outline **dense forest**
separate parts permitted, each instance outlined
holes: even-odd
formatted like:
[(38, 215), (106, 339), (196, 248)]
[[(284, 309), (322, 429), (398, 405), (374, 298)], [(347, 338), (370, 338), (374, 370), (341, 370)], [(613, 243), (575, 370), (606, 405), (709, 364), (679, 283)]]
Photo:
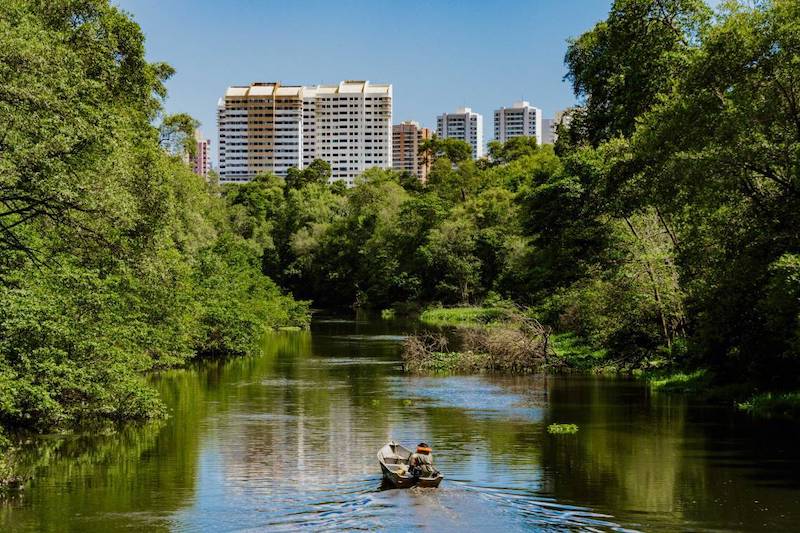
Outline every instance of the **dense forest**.
[(142, 31), (129, 17), (101, 0), (5, 1), (0, 4), (0, 334), (0, 420), (5, 427), (23, 427), (41, 431), (89, 420), (143, 419), (162, 414), (162, 403), (141, 378), (144, 371), (183, 364), (196, 356), (250, 352), (265, 329), (285, 325), (304, 325), (308, 319), (307, 304), (294, 301), (261, 272), (261, 244), (238, 230), (237, 215), (215, 189), (191, 172), (180, 156), (194, 122), (186, 117), (165, 117), (160, 106), (165, 93), (163, 82), (173, 73), (170, 66), (145, 62)]
[(568, 77), (581, 104), (571, 111), (569, 127), (561, 126), (555, 150), (525, 138), (490, 145), (488, 158), (472, 161), (467, 146), (449, 139), (426, 142), (421, 155), (433, 164), (425, 187), (410, 176), (376, 169), (366, 172), (352, 190), (327, 185), (325, 163), (289, 175), (286, 180), (266, 175), (232, 193), (251, 216), (240, 231), (264, 243), (263, 271), (296, 294), (321, 306), (344, 305), (403, 308), (409, 304), (491, 304), (504, 300), (528, 306), (540, 321), (606, 352), (629, 368), (648, 366), (676, 369), (708, 368), (722, 382), (745, 382), (753, 390), (797, 389), (800, 360), (800, 3), (788, 0), (755, 3), (727, 2), (714, 14), (702, 0), (616, 0), (607, 19), (568, 44)]
[(164, 82), (174, 72), (168, 65), (146, 62), (142, 32), (130, 18), (103, 0), (5, 0), (0, 8), (0, 420), (4, 426), (45, 430), (91, 419), (138, 419), (160, 415), (162, 403), (142, 381), (143, 372), (182, 364), (198, 356), (248, 353), (266, 329), (307, 324), (309, 300), (317, 307), (420, 308), (429, 305), (520, 305), (557, 332), (564, 332), (634, 368), (708, 369), (721, 381), (747, 381), (752, 390), (795, 390), (800, 384), (800, 4), (794, 0), (727, 2), (715, 13), (701, 0), (615, 0), (608, 18), (568, 44), (568, 77), (580, 102), (560, 128), (556, 146), (539, 146), (529, 137), (489, 145), (489, 157), (473, 162), (468, 145), (452, 140), (427, 141), (419, 155), (432, 164), (427, 184), (407, 174), (377, 169), (366, 170), (352, 190), (328, 182), (330, 167), (322, 160), (282, 178), (265, 173), (248, 184), (223, 189), (194, 175), (183, 160), (191, 154), (192, 118), (163, 114)]

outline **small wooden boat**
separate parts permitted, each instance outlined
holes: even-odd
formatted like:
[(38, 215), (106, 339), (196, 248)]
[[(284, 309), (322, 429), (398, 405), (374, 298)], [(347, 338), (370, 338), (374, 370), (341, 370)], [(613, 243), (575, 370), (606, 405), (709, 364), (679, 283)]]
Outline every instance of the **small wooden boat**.
[(410, 450), (395, 442), (391, 441), (381, 448), (377, 454), (378, 460), (385, 480), (396, 488), (407, 488), (412, 486), (427, 487), (438, 487), (444, 477), (439, 473), (434, 477), (426, 477), (414, 478), (409, 472), (409, 459), (412, 454)]

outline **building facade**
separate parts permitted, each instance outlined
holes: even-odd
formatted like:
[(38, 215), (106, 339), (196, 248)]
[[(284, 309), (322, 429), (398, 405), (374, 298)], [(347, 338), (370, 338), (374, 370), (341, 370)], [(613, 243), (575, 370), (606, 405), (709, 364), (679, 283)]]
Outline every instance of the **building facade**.
[(195, 130), (194, 137), (196, 145), (196, 154), (190, 159), (190, 163), (195, 174), (196, 174), (206, 179), (211, 168), (210, 151), (210, 140), (206, 139), (199, 130)]
[(557, 129), (559, 125), (569, 126), (571, 120), (570, 108), (556, 113), (554, 118), (550, 119), (543, 119), (543, 137), (542, 144), (555, 144), (558, 137)]
[(414, 175), (423, 182), (426, 182), (430, 166), (430, 161), (426, 161), (419, 153), (420, 146), (424, 141), (432, 138), (432, 130), (422, 127), (415, 121), (405, 121), (400, 124), (395, 124), (392, 129), (393, 137), (393, 143), (392, 147), (393, 161), (392, 168), (396, 170), (407, 171)]
[(229, 87), (218, 103), (220, 183), (247, 182), (260, 172), (271, 172), (284, 177), (290, 167), (303, 168), (317, 158), (327, 161), (332, 167), (332, 181), (342, 180), (351, 187), (356, 177), (370, 167), (390, 168), (392, 164), (392, 85), (348, 80), (335, 85), (290, 86), (279, 83), (254, 83), (249, 86)]
[(474, 112), (468, 107), (457, 109), (455, 113), (445, 113), (437, 117), (437, 135), (441, 138), (453, 138), (465, 141), (471, 145), (473, 152), (473, 159), (477, 159), (484, 156), (483, 125), (483, 116)]
[(494, 112), (494, 132), (495, 140), (505, 142), (511, 138), (523, 136), (531, 137), (535, 137), (537, 144), (541, 145), (543, 141), (542, 130), (542, 113), (540, 109), (532, 106), (526, 101), (519, 101), (514, 103), (510, 108), (502, 107)]
[(556, 133), (556, 123), (554, 118), (542, 119), (542, 144), (548, 145), (547, 144), (551, 145), (555, 143)]

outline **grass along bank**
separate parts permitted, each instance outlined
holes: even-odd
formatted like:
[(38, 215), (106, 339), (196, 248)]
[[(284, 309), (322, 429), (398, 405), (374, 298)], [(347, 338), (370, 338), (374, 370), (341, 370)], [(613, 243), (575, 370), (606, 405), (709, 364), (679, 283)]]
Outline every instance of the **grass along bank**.
[(753, 394), (753, 385), (720, 383), (711, 372), (705, 369), (688, 371), (658, 369), (649, 359), (639, 368), (626, 368), (610, 357), (606, 350), (593, 347), (576, 335), (568, 332), (554, 333), (528, 316), (530, 311), (510, 306), (497, 306), (485, 307), (438, 307), (425, 309), (419, 317), (422, 322), (431, 326), (453, 328), (461, 350), (451, 351), (445, 335), (432, 334), (412, 336), (406, 342), (403, 354), (406, 369), (411, 372), (449, 372), (460, 373), (499, 372), (526, 373), (538, 371), (573, 370), (597, 373), (621, 373), (633, 375), (649, 382), (652, 389), (659, 392), (697, 395), (709, 401), (731, 405), (739, 410), (760, 418), (785, 418), (800, 419), (800, 392), (770, 392)]
[(513, 316), (513, 310), (503, 307), (475, 307), (436, 307), (425, 309), (420, 316), (420, 321), (427, 324), (435, 326), (446, 327), (492, 325), (502, 324)]
[(778, 418), (800, 420), (800, 391), (768, 392), (753, 393), (753, 384), (744, 383), (728, 384), (719, 382), (708, 369), (699, 369), (692, 372), (652, 373), (641, 373), (641, 377), (648, 380), (652, 389), (658, 392), (669, 393), (690, 394), (710, 402), (733, 405), (736, 409), (758, 418)]

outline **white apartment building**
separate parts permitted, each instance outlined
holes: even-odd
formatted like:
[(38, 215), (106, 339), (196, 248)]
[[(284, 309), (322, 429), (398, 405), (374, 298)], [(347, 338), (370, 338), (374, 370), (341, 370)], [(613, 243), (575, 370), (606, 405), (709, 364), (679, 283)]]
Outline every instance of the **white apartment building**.
[(453, 138), (465, 141), (472, 146), (474, 160), (484, 156), (483, 125), (483, 116), (474, 112), (468, 107), (457, 109), (455, 113), (445, 113), (437, 117), (437, 136), (441, 138)]
[(260, 172), (271, 172), (284, 177), (290, 167), (303, 168), (318, 158), (327, 161), (332, 167), (331, 181), (341, 180), (351, 187), (356, 177), (370, 167), (391, 168), (392, 162), (392, 85), (348, 80), (335, 85), (289, 86), (276, 82), (229, 87), (218, 103), (220, 183), (246, 182)]
[(502, 107), (494, 112), (494, 132), (495, 140), (505, 142), (512, 138), (522, 136), (535, 137), (537, 145), (541, 145), (543, 140), (542, 133), (542, 113), (540, 109), (532, 106), (526, 101), (519, 101), (513, 103), (511, 108)]

